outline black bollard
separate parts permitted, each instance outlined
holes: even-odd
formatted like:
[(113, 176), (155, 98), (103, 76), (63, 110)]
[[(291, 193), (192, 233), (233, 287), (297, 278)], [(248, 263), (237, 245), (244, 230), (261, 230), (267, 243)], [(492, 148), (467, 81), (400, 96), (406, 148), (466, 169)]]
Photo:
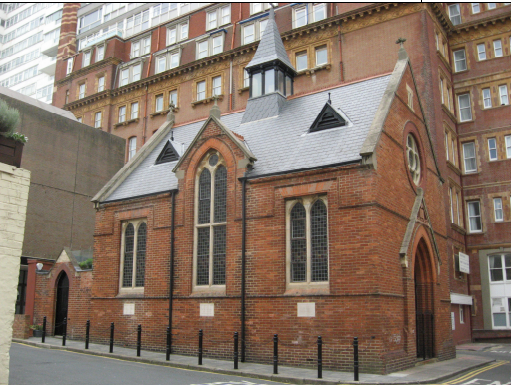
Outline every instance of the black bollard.
[(46, 332), (46, 328), (47, 318), (45, 315), (43, 318), (43, 325), (42, 334), (42, 338), (41, 342), (44, 343), (45, 343)]
[(110, 329), (110, 347), (109, 352), (112, 353), (113, 353), (114, 335), (114, 322), (111, 322)]
[(278, 334), (274, 334), (273, 341), (274, 345), (273, 360), (273, 374), (278, 374)]
[(317, 357), (318, 363), (318, 379), (321, 379), (322, 377), (322, 337), (320, 336), (318, 336), (317, 344), (318, 346), (318, 359)]
[(85, 345), (85, 349), (89, 349), (89, 345), (90, 331), (90, 320), (87, 320), (86, 323), (86, 330)]
[(170, 360), (171, 346), (171, 338), (170, 327), (167, 327), (167, 334), (166, 351), (166, 360), (168, 361)]
[(62, 342), (62, 346), (64, 346), (66, 345), (66, 341), (67, 325), (67, 317), (65, 317), (63, 321), (63, 333), (62, 338), (63, 336)]
[(139, 323), (137, 330), (137, 357), (140, 357), (141, 353), (141, 338), (142, 328), (140, 324)]
[(358, 347), (358, 337), (354, 337), (353, 345), (354, 349), (354, 381), (359, 381), (359, 366)]
[(234, 369), (238, 369), (238, 332), (234, 332)]
[(198, 365), (202, 365), (202, 357), (203, 351), (202, 353), (203, 347), (203, 332), (201, 328), (199, 331), (199, 343), (198, 360)]

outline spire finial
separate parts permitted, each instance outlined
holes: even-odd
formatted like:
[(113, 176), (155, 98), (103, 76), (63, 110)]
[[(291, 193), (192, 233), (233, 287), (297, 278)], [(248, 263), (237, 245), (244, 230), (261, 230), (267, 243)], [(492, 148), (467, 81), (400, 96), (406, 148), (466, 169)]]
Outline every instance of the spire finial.
[(329, 91), (328, 96), (328, 102), (331, 106), (331, 94)]
[(217, 118), (218, 119), (220, 119), (221, 115), (221, 112), (219, 107), (218, 106), (217, 102), (219, 98), (219, 96), (215, 95), (213, 95), (212, 99), (214, 100), (214, 104), (211, 109), (210, 112), (210, 116), (213, 116)]
[(170, 140), (173, 141), (174, 141), (173, 130), (171, 130), (171, 136)]
[(274, 4), (272, 3), (270, 3), (269, 19), (274, 20), (275, 20), (274, 8)]
[(404, 47), (403, 43), (406, 42), (406, 39), (401, 37), (396, 41), (396, 44), (400, 44), (400, 48), (404, 48)]
[(169, 121), (174, 120), (175, 105), (174, 104), (172, 100), (169, 105), (169, 112), (167, 114), (167, 119), (165, 120)]

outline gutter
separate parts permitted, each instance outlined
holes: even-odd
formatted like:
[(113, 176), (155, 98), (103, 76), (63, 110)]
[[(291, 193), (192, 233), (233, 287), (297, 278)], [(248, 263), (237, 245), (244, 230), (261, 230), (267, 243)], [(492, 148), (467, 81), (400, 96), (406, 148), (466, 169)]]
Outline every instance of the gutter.
[(245, 362), (246, 340), (246, 305), (245, 301), (246, 295), (246, 183), (247, 179), (245, 176), (239, 179), (242, 183), (242, 242), (241, 249), (242, 247), (241, 264), (242, 271), (241, 282), (241, 358), (241, 362)]

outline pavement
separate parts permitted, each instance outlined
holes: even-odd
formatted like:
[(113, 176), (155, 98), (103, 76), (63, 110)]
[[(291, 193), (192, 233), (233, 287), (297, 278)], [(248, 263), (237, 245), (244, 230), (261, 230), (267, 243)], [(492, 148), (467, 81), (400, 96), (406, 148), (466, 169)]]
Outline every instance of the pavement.
[(203, 358), (203, 365), (198, 365), (197, 357), (171, 354), (169, 362), (165, 360), (165, 353), (141, 350), (141, 357), (136, 357), (136, 349), (114, 346), (114, 353), (109, 353), (109, 345), (89, 343), (89, 350), (84, 350), (84, 341), (68, 340), (63, 348), (61, 338), (47, 337), (43, 345), (40, 337), (32, 337), (26, 340), (13, 338), (13, 342), (35, 346), (42, 348), (66, 350), (81, 353), (118, 359), (185, 369), (248, 377), (272, 381), (299, 384), (320, 384), (331, 385), (340, 383), (345, 384), (433, 384), (487, 365), (495, 361), (494, 359), (471, 355), (463, 354), (463, 350), (486, 350), (497, 344), (481, 344), (473, 343), (458, 347), (457, 358), (450, 360), (438, 362), (434, 360), (430, 363), (415, 366), (406, 370), (385, 375), (369, 374), (361, 373), (358, 382), (354, 381), (353, 372), (343, 372), (327, 370), (323, 370), (323, 379), (317, 379), (317, 369), (312, 369), (283, 366), (279, 365), (278, 374), (273, 374), (273, 366), (268, 364), (246, 363), (239, 363), (239, 369), (233, 370), (233, 361)]

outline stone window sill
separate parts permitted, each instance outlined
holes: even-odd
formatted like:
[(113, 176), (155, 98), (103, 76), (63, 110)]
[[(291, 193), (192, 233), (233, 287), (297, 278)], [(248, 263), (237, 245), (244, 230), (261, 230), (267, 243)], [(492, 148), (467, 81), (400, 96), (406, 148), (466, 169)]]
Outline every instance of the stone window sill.
[(442, 110), (455, 122), (457, 121), (456, 117), (455, 117), (453, 112), (449, 110), (449, 108), (444, 104), (442, 104)]
[(113, 125), (114, 127), (125, 126), (129, 124), (134, 122), (138, 122), (139, 120), (139, 118), (134, 118), (136, 119), (131, 119), (123, 122), (117, 123), (116, 123)]
[(451, 228), (459, 233), (463, 235), (467, 234), (466, 230), (462, 227), (454, 223), (451, 223)]
[(326, 69), (326, 70), (330, 70), (331, 68), (331, 64), (329, 63), (324, 64), (310, 69), (306, 69), (302, 70), (297, 73), (297, 76), (305, 75), (309, 76), (313, 74), (318, 71)]
[(285, 291), (284, 296), (298, 296), (321, 295), (326, 295), (330, 294), (329, 287), (329, 283), (327, 282), (325, 283), (321, 283), (309, 284), (305, 283), (301, 284), (288, 284)]
[[(195, 107), (196, 105), (203, 104), (207, 104), (213, 101), (214, 101), (214, 97), (210, 97), (197, 101), (195, 101), (191, 102), (192, 107)], [(218, 100), (222, 101), (224, 97), (223, 93), (222, 95), (218, 95)]]
[[(169, 113), (170, 111), (170, 109), (165, 109), (167, 110), (164, 110), (156, 112), (150, 114), (151, 119), (152, 118), (159, 115), (165, 115)], [(174, 112), (178, 112), (180, 108), (176, 107), (174, 108)]]
[(511, 104), (502, 104), (500, 105), (494, 106), (487, 108), (482, 108), (483, 111), (492, 110), (504, 107), (507, 107)]
[(244, 87), (239, 89), (238, 88), (238, 93), (241, 94), (244, 92), (249, 90), (249, 87)]

